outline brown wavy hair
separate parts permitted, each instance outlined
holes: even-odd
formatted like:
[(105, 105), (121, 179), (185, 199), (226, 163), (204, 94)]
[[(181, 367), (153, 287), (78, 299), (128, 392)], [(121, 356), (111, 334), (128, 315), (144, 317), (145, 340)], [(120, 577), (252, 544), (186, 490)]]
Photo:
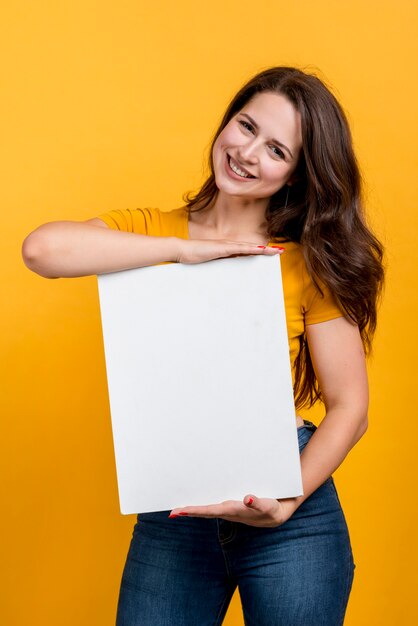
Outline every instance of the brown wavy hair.
[[(301, 115), (302, 133), (302, 148), (296, 172), (296, 178), (292, 187), (285, 186), (271, 197), (266, 210), (267, 232), (271, 239), (301, 243), (308, 272), (322, 295), (318, 279), (328, 286), (345, 314), (358, 325), (366, 354), (370, 352), (372, 339), (376, 326), (376, 312), (384, 278), (382, 245), (366, 225), (361, 196), (361, 178), (353, 148), (348, 121), (336, 98), (319, 78), (292, 67), (273, 67), (256, 75), (240, 89), (229, 105), (210, 145), (209, 176), (198, 192), (185, 194), (184, 198), (188, 212), (200, 211), (210, 206), (218, 192), (213, 171), (213, 146), (218, 136), (231, 119), (259, 92), (273, 92), (285, 96)], [(296, 407), (311, 406), (318, 400), (322, 400), (321, 392), (314, 372), (305, 332), (300, 338), (300, 350), (295, 363), (295, 377), (294, 394)]]

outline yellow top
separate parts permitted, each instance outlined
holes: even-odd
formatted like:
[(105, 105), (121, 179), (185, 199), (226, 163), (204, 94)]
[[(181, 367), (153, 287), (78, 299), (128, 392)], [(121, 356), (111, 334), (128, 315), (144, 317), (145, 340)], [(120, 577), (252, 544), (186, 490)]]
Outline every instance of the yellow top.
[[(330, 320), (344, 315), (327, 287), (320, 282), (324, 297), (319, 293), (308, 273), (302, 252), (301, 245), (293, 242), (285, 242), (280, 244), (284, 247), (285, 251), (281, 257), (281, 267), (291, 366), (294, 377), (294, 363), (299, 351), (299, 337), (304, 333), (305, 325), (318, 323)], [(176, 209), (168, 212), (154, 208), (115, 210), (97, 216), (111, 228), (146, 235), (167, 237), (172, 236), (185, 239), (189, 239), (188, 224), (188, 214), (185, 208)]]

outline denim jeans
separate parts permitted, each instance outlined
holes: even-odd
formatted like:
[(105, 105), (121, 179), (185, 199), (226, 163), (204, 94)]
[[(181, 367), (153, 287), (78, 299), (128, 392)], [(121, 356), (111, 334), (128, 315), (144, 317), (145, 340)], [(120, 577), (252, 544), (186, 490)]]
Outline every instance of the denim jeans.
[[(117, 615), (117, 626), (218, 626), (222, 623), (233, 593), (238, 586), (246, 626), (340, 626), (343, 622), (354, 574), (354, 565), (347, 526), (332, 476), (300, 506), (288, 521), (276, 528), (261, 528), (219, 519), (192, 518), (183, 517), (168, 519), (169, 511), (138, 514), (122, 578)], [(316, 428), (311, 422), (305, 421), (305, 426), (298, 429), (299, 450), (303, 450)]]

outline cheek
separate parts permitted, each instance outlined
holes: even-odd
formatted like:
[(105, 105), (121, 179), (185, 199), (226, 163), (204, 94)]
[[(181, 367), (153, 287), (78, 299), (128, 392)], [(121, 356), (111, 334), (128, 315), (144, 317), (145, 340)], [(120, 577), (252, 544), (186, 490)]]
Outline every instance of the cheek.
[(275, 185), (281, 186), (284, 180), (286, 180), (288, 176), (288, 168), (285, 168), (280, 164), (275, 163), (273, 164), (270, 163), (265, 166), (264, 171), (264, 179), (270, 183), (274, 186)]
[(225, 151), (231, 146), (231, 142), (230, 133), (225, 128), (215, 142), (213, 149), (213, 160), (215, 167), (220, 166), (224, 157)]
[(223, 130), (218, 137), (215, 145), (218, 145), (218, 148), (228, 147), (228, 146), (236, 144), (239, 140), (240, 136), (238, 130), (233, 126), (227, 125)]

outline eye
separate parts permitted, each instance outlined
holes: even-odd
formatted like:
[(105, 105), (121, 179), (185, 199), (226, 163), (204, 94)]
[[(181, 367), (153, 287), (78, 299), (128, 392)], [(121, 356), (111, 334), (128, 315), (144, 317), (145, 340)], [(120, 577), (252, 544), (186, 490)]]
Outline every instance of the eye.
[(277, 146), (275, 145), (271, 145), (273, 146), (270, 146), (273, 153), (281, 159), (285, 159), (285, 155), (283, 151)]
[(251, 132), (253, 131), (253, 127), (252, 124), (251, 124), (245, 120), (239, 120), (239, 123), (242, 127)]

